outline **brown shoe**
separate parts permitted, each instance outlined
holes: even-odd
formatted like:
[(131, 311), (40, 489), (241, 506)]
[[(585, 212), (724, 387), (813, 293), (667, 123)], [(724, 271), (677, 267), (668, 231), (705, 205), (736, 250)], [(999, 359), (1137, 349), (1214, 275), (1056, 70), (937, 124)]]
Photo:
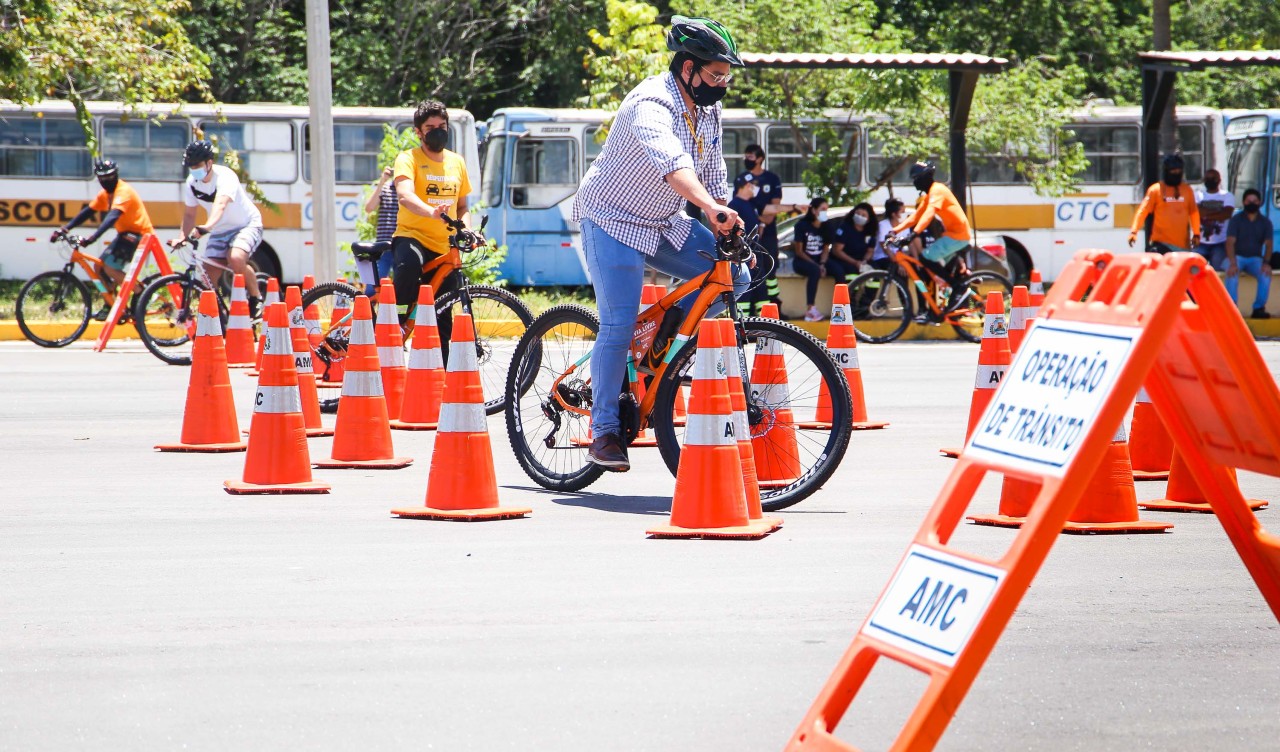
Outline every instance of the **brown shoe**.
[(630, 469), (630, 465), (626, 450), (618, 435), (611, 434), (595, 437), (589, 449), (588, 454), (590, 461), (612, 472), (625, 472)]

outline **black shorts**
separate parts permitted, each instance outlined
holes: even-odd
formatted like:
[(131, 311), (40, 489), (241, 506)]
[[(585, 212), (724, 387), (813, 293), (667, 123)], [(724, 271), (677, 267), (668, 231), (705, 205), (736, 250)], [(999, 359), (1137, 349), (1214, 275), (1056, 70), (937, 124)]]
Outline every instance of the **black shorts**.
[(141, 238), (140, 234), (128, 232), (121, 232), (115, 238), (102, 258), (104, 265), (122, 272), (133, 259)]

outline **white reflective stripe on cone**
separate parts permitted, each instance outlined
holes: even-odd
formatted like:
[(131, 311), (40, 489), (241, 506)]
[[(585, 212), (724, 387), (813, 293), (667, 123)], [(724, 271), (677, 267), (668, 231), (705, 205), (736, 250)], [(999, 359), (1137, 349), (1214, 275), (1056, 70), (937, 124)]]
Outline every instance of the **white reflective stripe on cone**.
[(408, 362), (408, 368), (425, 370), (432, 369), (441, 369), (444, 367), (442, 355), (439, 349), (434, 347), (425, 349), (415, 349), (410, 351)]
[(732, 417), (724, 415), (708, 415), (689, 413), (683, 441), (685, 446), (712, 446), (737, 445), (737, 434)]
[(313, 367), (312, 356), (309, 350), (304, 353), (295, 353), (295, 369), (300, 376), (305, 374), (309, 375), (314, 373)]
[(979, 364), (975, 379), (975, 388), (980, 389), (997, 389), (1005, 374), (1008, 366), (998, 365), (987, 365)]
[(782, 355), (782, 350), (781, 343), (775, 339), (767, 337), (759, 337), (756, 342), (756, 347), (755, 351), (757, 355)]
[(831, 348), (829, 351), (839, 366), (843, 369), (856, 369), (860, 368), (858, 352), (856, 348)]
[(848, 323), (852, 321), (851, 305), (847, 304), (833, 304), (830, 323), (834, 324), (841, 323)]
[(723, 348), (713, 349), (699, 347), (696, 352), (690, 376), (695, 382), (699, 380), (708, 380), (723, 379), (725, 375), (725, 366), (723, 362)]
[(217, 317), (212, 317), (202, 314), (198, 314), (196, 336), (221, 336), (222, 334), (220, 323)]
[(477, 433), (486, 431), (485, 411), (483, 404), (470, 404), (446, 403), (441, 406), (438, 424), (437, 433)]
[(290, 329), (283, 327), (269, 327), (267, 331), (267, 337), (264, 349), (264, 355), (293, 355)]
[(249, 316), (245, 315), (232, 315), (228, 317), (228, 329), (249, 329), (251, 325), (251, 320)]
[(1148, 393), (1146, 392), (1145, 387), (1141, 387), (1139, 391), (1135, 401), (1139, 403), (1150, 403), (1151, 399)]
[(232, 303), (239, 302), (247, 302), (247, 293), (245, 287), (242, 286), (238, 287), (233, 287), (231, 301)]
[(344, 375), (341, 391), (341, 397), (379, 397), (384, 395), (383, 391), (381, 373), (376, 371), (359, 371), (347, 370)]
[(305, 329), (305, 320), (302, 308), (298, 307), (289, 311), (289, 323), (291, 328)]
[(776, 408), (789, 407), (790, 398), (789, 389), (789, 384), (752, 384), (752, 395), (766, 407)]
[(304, 322), (306, 330), (308, 334), (317, 334), (321, 332), (319, 320), (314, 318), (306, 318)]
[(403, 347), (391, 346), (389, 347), (377, 347), (380, 362), (383, 367), (402, 367), (405, 365)]
[(449, 372), (478, 371), (478, 360), (474, 341), (450, 342), (450, 358), (448, 368)]
[(301, 403), (299, 391), (297, 386), (258, 386), (255, 398), (254, 413), (275, 414), (301, 413)]
[(1009, 323), (1008, 325), (1010, 330), (1016, 330), (1025, 329), (1026, 313), (1026, 309), (1022, 307), (1013, 307), (1010, 312)]
[(376, 317), (380, 323), (387, 324), (394, 323), (398, 325), (399, 320), (397, 308), (396, 304), (380, 303), (377, 305)]
[(281, 294), (278, 291), (274, 292), (268, 290), (266, 294), (263, 303), (264, 310), (267, 305), (275, 303), (282, 302)]
[(368, 319), (356, 319), (351, 323), (349, 345), (376, 345), (372, 321)]
[(434, 306), (430, 306), (418, 305), (415, 317), (415, 323), (416, 327), (431, 326), (437, 326), (437, 321), (436, 312)]

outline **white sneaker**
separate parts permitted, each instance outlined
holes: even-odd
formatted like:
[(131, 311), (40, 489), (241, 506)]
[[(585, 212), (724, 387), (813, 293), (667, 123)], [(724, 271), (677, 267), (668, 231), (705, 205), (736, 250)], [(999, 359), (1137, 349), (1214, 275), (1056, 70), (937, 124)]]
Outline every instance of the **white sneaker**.
[(805, 321), (810, 322), (817, 322), (822, 320), (826, 317), (814, 306), (810, 306), (804, 317)]

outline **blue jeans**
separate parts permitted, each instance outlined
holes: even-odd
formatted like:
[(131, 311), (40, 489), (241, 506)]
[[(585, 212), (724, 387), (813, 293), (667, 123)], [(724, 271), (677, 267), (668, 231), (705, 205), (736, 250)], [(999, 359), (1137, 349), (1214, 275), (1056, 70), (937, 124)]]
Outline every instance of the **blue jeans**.
[(1271, 281), (1271, 275), (1262, 273), (1261, 268), (1263, 261), (1262, 257), (1251, 257), (1237, 256), (1236, 260), (1239, 273), (1235, 276), (1228, 276), (1225, 281), (1227, 289), (1233, 301), (1238, 301), (1239, 274), (1248, 274), (1257, 280), (1257, 289), (1253, 306), (1253, 310), (1264, 309), (1268, 300)]
[[(387, 250), (380, 255), (375, 265), (376, 272), (379, 280), (390, 277), (394, 263), (394, 254), (391, 250)], [(374, 285), (365, 285), (365, 295), (371, 297), (375, 295), (376, 289)]]
[[(616, 240), (589, 219), (581, 221), (583, 251), (594, 288), (602, 327), (592, 350), (591, 367), (593, 402), (591, 429), (594, 437), (620, 433), (618, 400), (625, 378), (629, 346), (633, 336), (644, 282), (645, 263), (660, 272), (685, 281), (708, 272), (714, 263), (697, 254), (697, 250), (714, 252), (715, 240), (711, 230), (696, 222), (682, 248), (677, 249), (664, 239), (660, 241), (657, 253), (652, 258)], [(740, 266), (735, 277), (734, 297), (740, 297), (750, 284), (750, 276), (746, 266)], [(679, 305), (687, 312), (697, 297), (696, 291), (680, 301)], [(707, 314), (714, 315), (724, 308), (717, 303)]]
[(1212, 268), (1221, 271), (1225, 271), (1225, 242), (1221, 243), (1203, 243), (1195, 248), (1195, 252), (1205, 257)]

